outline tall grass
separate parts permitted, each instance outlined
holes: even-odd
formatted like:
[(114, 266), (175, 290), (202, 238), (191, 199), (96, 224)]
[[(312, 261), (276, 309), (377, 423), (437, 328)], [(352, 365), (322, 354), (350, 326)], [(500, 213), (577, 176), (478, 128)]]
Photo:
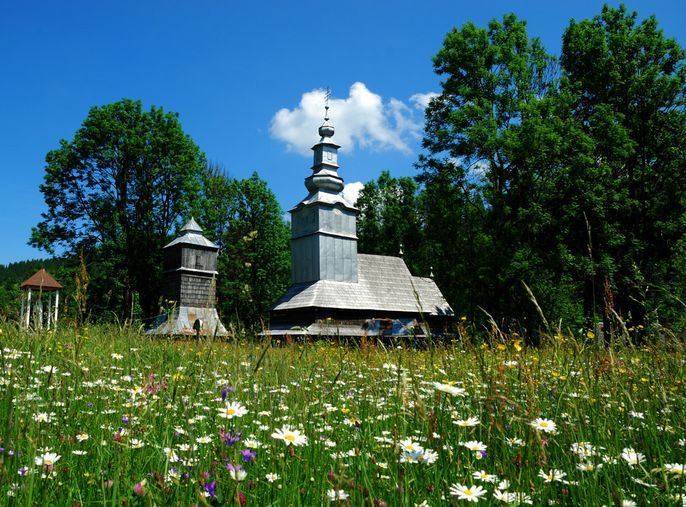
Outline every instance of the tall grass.
[[(364, 505), (464, 504), (454, 485), (480, 485), (488, 492), (478, 500), (482, 503), (501, 503), (494, 495), (499, 490), (501, 499), (543, 505), (615, 505), (625, 501), (656, 505), (675, 504), (686, 493), (683, 466), (686, 461), (686, 395), (684, 389), (686, 357), (680, 344), (602, 350), (557, 332), (540, 348), (523, 348), (518, 340), (471, 346), (467, 341), (432, 346), (424, 350), (369, 344), (354, 348), (327, 341), (289, 345), (245, 339), (222, 341), (176, 341), (148, 337), (132, 329), (97, 327), (32, 335), (4, 326), (0, 362), (0, 492), (5, 503), (21, 505), (223, 504), (274, 505), (320, 505), (328, 502)], [(308, 437), (306, 445), (292, 446), (272, 435), (285, 426)], [(229, 402), (246, 409), (247, 414), (229, 419), (220, 417)], [(556, 430), (550, 433), (531, 424), (539, 418), (554, 423)], [(464, 446), (469, 442), (484, 444), (477, 451)], [(479, 420), (469, 427), (469, 417)]]

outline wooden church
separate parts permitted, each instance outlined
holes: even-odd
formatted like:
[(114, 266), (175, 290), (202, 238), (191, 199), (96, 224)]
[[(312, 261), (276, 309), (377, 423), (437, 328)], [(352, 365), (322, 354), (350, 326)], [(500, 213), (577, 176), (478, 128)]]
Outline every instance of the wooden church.
[(401, 257), (359, 254), (357, 250), (356, 222), (359, 211), (340, 194), (344, 187), (343, 179), (338, 175), (338, 145), (332, 141), (335, 130), (328, 118), (328, 105), (324, 123), (319, 129), (320, 141), (313, 146), (314, 162), (311, 175), (304, 180), (309, 194), (291, 210), (292, 286), (272, 307), (269, 332), (273, 335), (315, 335), (364, 336), (424, 334), (430, 330), (435, 334), (440, 334), (455, 314), (432, 278), (413, 276)]

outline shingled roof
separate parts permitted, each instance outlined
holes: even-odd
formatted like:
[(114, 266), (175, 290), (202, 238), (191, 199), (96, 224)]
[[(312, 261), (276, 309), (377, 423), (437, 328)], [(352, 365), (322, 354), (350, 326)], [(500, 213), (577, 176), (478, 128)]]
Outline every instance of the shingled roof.
[(41, 290), (45, 291), (49, 291), (63, 289), (63, 286), (58, 282), (43, 268), (42, 268), (20, 285), (22, 289), (28, 288)]
[(432, 279), (412, 276), (403, 259), (398, 257), (358, 254), (358, 283), (340, 282), (326, 280), (292, 285), (286, 294), (278, 300), (272, 310), (277, 311), (310, 308), (351, 309), (387, 312), (422, 313), (429, 315), (453, 315), (453, 311)]
[(179, 244), (183, 244), (204, 247), (217, 250), (220, 248), (211, 241), (204, 237), (202, 233), (202, 229), (192, 217), (181, 230), (182, 234), (164, 247), (166, 249)]

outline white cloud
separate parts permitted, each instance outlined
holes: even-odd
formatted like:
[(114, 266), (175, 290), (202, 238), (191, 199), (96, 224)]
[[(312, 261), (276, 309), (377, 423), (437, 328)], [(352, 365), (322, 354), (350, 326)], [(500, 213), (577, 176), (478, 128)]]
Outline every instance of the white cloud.
[(484, 160), (478, 160), (469, 167), (469, 172), (479, 178), (484, 178), (487, 174), (490, 168), (490, 164)]
[[(359, 149), (378, 150), (395, 150), (408, 154), (412, 152), (410, 144), (420, 138), (423, 125), (423, 105), (436, 93), (414, 94), (409, 101), (411, 105), (394, 98), (384, 101), (381, 96), (372, 92), (361, 82), (356, 82), (350, 88), (348, 97), (344, 99), (331, 98), (329, 102), (331, 121), (336, 128), (335, 141), (347, 150)], [(325, 95), (325, 90), (316, 89), (302, 94), (299, 105), (292, 110), (285, 108), (278, 111), (272, 119), (270, 130), (272, 137), (286, 142), (288, 149), (309, 156), (311, 146), (318, 141), (317, 129), (323, 120)]]
[(359, 181), (347, 183), (341, 193), (346, 200), (351, 204), (355, 206), (361, 191), (364, 187), (363, 183)]
[(430, 100), (434, 98), (439, 96), (439, 94), (434, 92), (430, 92), (426, 93), (416, 93), (410, 97), (410, 101), (415, 107), (415, 108), (419, 109), (423, 111), (428, 107)]
[(470, 164), (465, 157), (452, 157), (447, 160), (455, 166), (462, 166), (466, 171), (468, 177), (477, 182), (484, 179), (487, 175), (490, 168), (488, 160), (480, 159)]

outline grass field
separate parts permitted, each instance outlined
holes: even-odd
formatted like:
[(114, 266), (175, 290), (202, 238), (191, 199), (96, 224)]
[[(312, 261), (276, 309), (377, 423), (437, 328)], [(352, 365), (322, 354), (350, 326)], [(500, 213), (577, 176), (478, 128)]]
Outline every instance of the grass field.
[(0, 502), (15, 505), (307, 505), (342, 504), (379, 506), (460, 504), (609, 505), (685, 505), (686, 421), (686, 357), (680, 345), (600, 350), (560, 336), (539, 349), (523, 348), (519, 341), (478, 346), (456, 343), (417, 350), (386, 345), (347, 347), (328, 342), (281, 345), (264, 341), (208, 342), (152, 340), (131, 330), (95, 328), (27, 336), (5, 325), (0, 336)]

